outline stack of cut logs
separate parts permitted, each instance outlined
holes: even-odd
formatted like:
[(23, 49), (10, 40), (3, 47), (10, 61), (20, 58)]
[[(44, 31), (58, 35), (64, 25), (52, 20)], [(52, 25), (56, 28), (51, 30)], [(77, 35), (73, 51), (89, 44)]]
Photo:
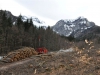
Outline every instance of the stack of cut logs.
[(8, 55), (3, 58), (3, 61), (6, 62), (11, 62), (18, 61), (24, 59), (28, 57), (31, 57), (33, 55), (38, 55), (38, 54), (35, 50), (34, 48), (29, 47), (25, 47), (20, 49), (19, 49), (12, 52), (8, 53)]

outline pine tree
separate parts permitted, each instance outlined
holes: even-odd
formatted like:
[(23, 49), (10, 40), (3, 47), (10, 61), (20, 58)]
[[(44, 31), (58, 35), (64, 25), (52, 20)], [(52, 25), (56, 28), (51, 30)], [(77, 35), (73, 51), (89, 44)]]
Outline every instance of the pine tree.
[(4, 38), (4, 41), (5, 47), (8, 43), (8, 38), (7, 40), (9, 33), (10, 29), (11, 31), (12, 24), (11, 17), (7, 18), (7, 15), (5, 10), (2, 15), (2, 26)]
[(2, 15), (2, 27), (4, 32), (5, 32), (7, 21), (6, 14), (6, 10)]
[(20, 28), (22, 23), (23, 23), (21, 14), (20, 14), (17, 19), (17, 26), (19, 30)]
[(30, 21), (29, 20), (28, 18), (24, 23), (24, 31), (28, 32), (31, 25)]
[(27, 25), (28, 27), (28, 18), (26, 22), (24, 22), (24, 31), (27, 31), (28, 30)]
[(7, 22), (9, 27), (12, 27), (12, 23), (11, 18), (10, 16), (7, 20), (9, 22)]
[(29, 21), (31, 22), (29, 22), (30, 26), (33, 26), (33, 22), (31, 17)]

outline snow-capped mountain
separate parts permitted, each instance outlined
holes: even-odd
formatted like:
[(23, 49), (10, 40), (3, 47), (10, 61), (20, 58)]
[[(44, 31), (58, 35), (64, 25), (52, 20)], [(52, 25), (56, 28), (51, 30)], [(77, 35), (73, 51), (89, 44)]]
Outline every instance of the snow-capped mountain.
[(70, 20), (64, 19), (63, 21), (63, 19), (59, 21), (52, 27), (53, 31), (61, 35), (68, 37), (69, 36), (73, 36), (75, 38), (79, 37), (81, 34), (82, 33), (86, 30), (96, 25), (94, 24), (96, 23), (90, 22), (85, 18), (83, 17), (78, 17), (78, 18), (74, 20)]
[(40, 20), (36, 17), (32, 16), (33, 17), (29, 16), (22, 16), (22, 18), (23, 22), (27, 20), (28, 19), (32, 18), (33, 24), (37, 26), (46, 26), (46, 23), (45, 22)]
[[(28, 19), (32, 18), (33, 24), (37, 26), (37, 27), (42, 26), (47, 26), (45, 22), (43, 21), (42, 21), (36, 17), (32, 16), (23, 16), (22, 14), (22, 21), (24, 22)], [(14, 16), (10, 11), (6, 11), (7, 17), (11, 17), (13, 24), (16, 24), (18, 16)], [(0, 9), (0, 11), (1, 11), (1, 10)]]

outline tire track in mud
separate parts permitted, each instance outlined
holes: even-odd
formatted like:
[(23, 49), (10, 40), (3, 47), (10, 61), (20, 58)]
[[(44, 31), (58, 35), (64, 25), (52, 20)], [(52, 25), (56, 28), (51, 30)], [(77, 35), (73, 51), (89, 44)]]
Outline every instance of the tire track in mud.
[(4, 70), (8, 69), (12, 67), (14, 67), (18, 65), (18, 66), (26, 63), (30, 61), (30, 60), (34, 60), (30, 58), (29, 58), (19, 61), (11, 63), (7, 63), (7, 64), (0, 67), (0, 70)]

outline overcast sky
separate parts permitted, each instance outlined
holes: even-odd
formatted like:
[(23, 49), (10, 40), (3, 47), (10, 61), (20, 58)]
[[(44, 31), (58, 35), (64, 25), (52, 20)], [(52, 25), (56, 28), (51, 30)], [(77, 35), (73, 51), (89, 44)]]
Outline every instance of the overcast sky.
[(18, 15), (20, 14), (28, 16), (35, 16), (39, 18), (41, 20), (45, 21), (46, 23), (47, 24), (51, 26), (55, 24), (55, 23), (61, 19), (75, 19), (80, 16), (82, 16), (88, 18), (89, 21), (93, 21), (94, 22), (98, 25), (100, 25), (100, 0), (0, 0), (0, 9), (5, 10), (5, 9), (11, 11), (13, 15), (19, 16)]

